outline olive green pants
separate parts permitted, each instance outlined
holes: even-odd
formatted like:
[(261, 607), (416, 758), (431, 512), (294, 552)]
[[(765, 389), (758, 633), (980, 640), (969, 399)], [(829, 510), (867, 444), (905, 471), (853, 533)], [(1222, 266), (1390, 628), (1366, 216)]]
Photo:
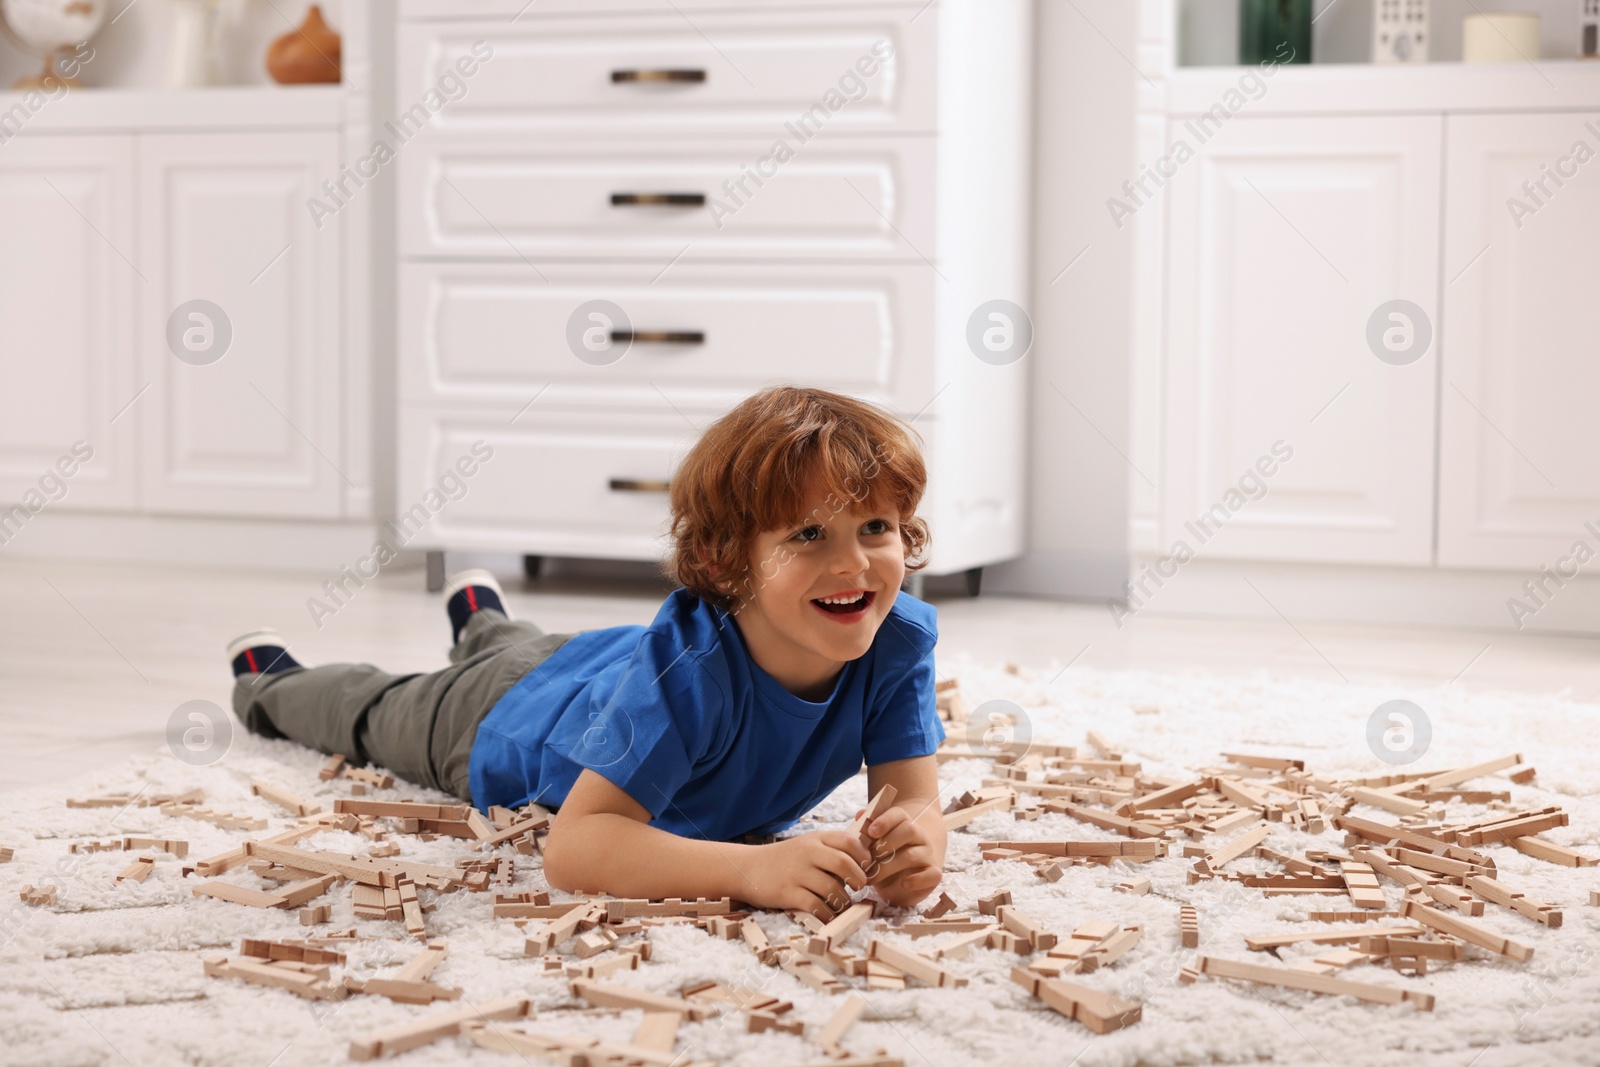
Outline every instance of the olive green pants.
[(250, 731), (268, 737), (287, 738), (329, 754), (339, 753), (357, 765), (374, 763), (407, 780), (447, 792), (470, 802), (469, 762), (477, 727), (500, 698), (575, 634), (546, 634), (531, 622), (507, 619), (502, 613), (487, 609), (473, 614), (450, 655), (452, 666), (430, 673), (392, 675), (368, 664), (344, 664), (294, 668), (275, 674), (248, 674), (237, 678), (232, 700), (235, 713)]

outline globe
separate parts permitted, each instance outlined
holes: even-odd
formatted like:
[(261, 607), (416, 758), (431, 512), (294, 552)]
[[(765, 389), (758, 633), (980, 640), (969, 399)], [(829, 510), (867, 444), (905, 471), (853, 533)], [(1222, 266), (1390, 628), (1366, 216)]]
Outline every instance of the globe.
[(0, 0), (0, 14), (9, 33), (25, 51), (45, 58), (45, 74), (18, 82), (17, 87), (26, 87), (25, 83), (35, 84), (46, 78), (61, 79), (53, 70), (53, 58), (56, 52), (70, 49), (88, 40), (101, 28), (107, 13), (106, 0)]

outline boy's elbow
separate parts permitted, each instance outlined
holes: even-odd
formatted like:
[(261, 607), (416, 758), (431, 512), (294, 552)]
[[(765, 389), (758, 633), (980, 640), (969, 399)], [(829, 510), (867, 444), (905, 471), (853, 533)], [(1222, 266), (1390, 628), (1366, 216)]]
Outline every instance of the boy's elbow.
[(552, 888), (566, 892), (575, 892), (581, 879), (578, 871), (574, 868), (566, 833), (553, 826), (544, 839), (542, 851), (544, 876)]

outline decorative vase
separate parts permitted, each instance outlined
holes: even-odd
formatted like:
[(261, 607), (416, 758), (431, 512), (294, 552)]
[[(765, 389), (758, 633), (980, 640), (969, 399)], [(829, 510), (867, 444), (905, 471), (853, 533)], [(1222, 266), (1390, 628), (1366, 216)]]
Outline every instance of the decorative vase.
[(1311, 63), (1312, 0), (1240, 0), (1240, 63), (1252, 65), (1267, 61), (1282, 63)]
[(272, 42), (266, 54), (266, 68), (271, 77), (280, 84), (337, 83), (341, 81), (341, 37), (325, 23), (319, 5), (311, 4), (301, 26)]
[(173, 0), (174, 18), (165, 74), (165, 86), (174, 89), (187, 89), (210, 85), (215, 79), (212, 38), (217, 10), (212, 0)]

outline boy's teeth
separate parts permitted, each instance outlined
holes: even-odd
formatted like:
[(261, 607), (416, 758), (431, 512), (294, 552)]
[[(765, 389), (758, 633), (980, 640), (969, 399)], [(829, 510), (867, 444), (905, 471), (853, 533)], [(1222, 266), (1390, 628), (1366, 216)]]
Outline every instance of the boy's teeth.
[(863, 594), (857, 594), (856, 596), (845, 598), (817, 598), (818, 602), (822, 603), (837, 604), (848, 604), (855, 603), (863, 599)]

